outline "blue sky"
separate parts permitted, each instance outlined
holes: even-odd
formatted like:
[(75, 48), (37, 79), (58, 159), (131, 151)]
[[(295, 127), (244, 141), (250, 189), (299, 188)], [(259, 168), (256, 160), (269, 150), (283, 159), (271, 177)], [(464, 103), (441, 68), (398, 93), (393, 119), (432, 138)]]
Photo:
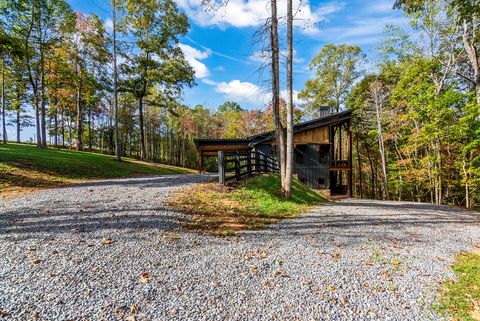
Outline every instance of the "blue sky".
[[(183, 97), (183, 102), (192, 107), (199, 103), (212, 109), (228, 100), (236, 101), (246, 109), (263, 108), (269, 99), (268, 88), (269, 71), (258, 72), (264, 58), (259, 52), (260, 46), (254, 43), (254, 34), (269, 15), (268, 0), (229, 0), (227, 6), (212, 14), (206, 13), (200, 5), (201, 0), (177, 0), (178, 6), (188, 15), (191, 26), (187, 36), (181, 38), (180, 43), (187, 59), (195, 69), (197, 86), (186, 90)], [(313, 75), (308, 69), (309, 62), (320, 50), (323, 45), (330, 43), (338, 44), (345, 43), (359, 45), (367, 55), (371, 65), (375, 59), (377, 46), (381, 40), (384, 26), (388, 24), (404, 25), (408, 24), (400, 11), (392, 9), (394, 0), (380, 0), (372, 1), (352, 0), (346, 1), (294, 0), (295, 21), (294, 38), (295, 57), (294, 68), (294, 89), (296, 93), (303, 88), (305, 81)], [(109, 0), (67, 0), (75, 11), (98, 14), (107, 26), (111, 25)], [(284, 15), (286, 8), (286, 0), (278, 0), (279, 15)], [(286, 43), (283, 26), (281, 32), (281, 45)], [(283, 85), (285, 64), (282, 64), (282, 89)], [(9, 128), (9, 137), (13, 138), (13, 128)], [(28, 128), (27, 132), (34, 132)]]

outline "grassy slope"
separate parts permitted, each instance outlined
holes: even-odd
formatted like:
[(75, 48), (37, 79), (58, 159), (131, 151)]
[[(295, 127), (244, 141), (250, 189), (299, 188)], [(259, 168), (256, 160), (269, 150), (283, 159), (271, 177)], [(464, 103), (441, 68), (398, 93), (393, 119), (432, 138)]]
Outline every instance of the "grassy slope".
[(461, 253), (456, 256), (454, 265), (452, 267), (456, 280), (451, 280), (446, 282), (444, 290), (440, 294), (438, 303), (435, 308), (440, 312), (450, 316), (452, 320), (480, 320), (480, 249), (475, 253)]
[(254, 176), (235, 187), (227, 187), (212, 183), (203, 184), (175, 193), (170, 200), (170, 204), (188, 213), (195, 215), (190, 227), (211, 232), (215, 234), (229, 235), (242, 230), (260, 228), (282, 219), (294, 217), (316, 205), (320, 204), (324, 200), (318, 193), (294, 179), (291, 200), (286, 200), (281, 196), (279, 179), (278, 175)]
[(32, 145), (10, 143), (6, 145), (0, 144), (0, 196), (19, 193), (40, 188), (51, 187), (82, 180), (104, 178), (123, 177), (152, 174), (159, 175), (169, 174), (192, 173), (192, 170), (160, 164), (143, 162), (131, 159), (124, 158), (122, 162), (116, 162), (113, 156), (87, 152), (79, 152), (62, 149), (39, 149)]

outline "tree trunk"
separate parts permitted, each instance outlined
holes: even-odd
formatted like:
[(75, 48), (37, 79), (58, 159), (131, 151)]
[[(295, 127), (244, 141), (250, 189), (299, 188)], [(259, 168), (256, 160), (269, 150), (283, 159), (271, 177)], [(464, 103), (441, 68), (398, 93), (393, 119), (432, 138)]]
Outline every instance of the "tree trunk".
[(140, 156), (141, 159), (145, 159), (146, 157), (145, 139), (144, 126), (143, 107), (143, 96), (138, 98), (139, 110), (139, 115), (140, 135), (140, 143), (141, 147)]
[(114, 0), (112, 2), (112, 11), (113, 33), (113, 79), (114, 101), (114, 114), (115, 120), (114, 124), (115, 128), (115, 159), (120, 162), (121, 158), (121, 150), (119, 132), (119, 126), (118, 103), (118, 79), (117, 64), (116, 31), (116, 1)]
[(55, 108), (54, 123), (54, 146), (57, 147), (58, 145), (58, 108)]
[(79, 151), (83, 151), (83, 106), (81, 100), (81, 98), (82, 80), (80, 78), (77, 88), (76, 98), (77, 118), (77, 150)]
[(18, 109), (16, 113), (16, 142), (19, 143), (21, 142), (21, 120), (20, 109)]
[(41, 103), (41, 134), (42, 136), (41, 141), (41, 145), (42, 149), (47, 147), (46, 132), (46, 91), (45, 76), (44, 55), (43, 49), (41, 49)]
[(271, 0), (271, 49), (272, 61), (271, 65), (272, 71), (272, 103), (274, 118), (276, 139), (277, 151), (280, 173), (282, 191), (285, 191), (285, 135), (283, 126), (281, 122), (279, 106), (280, 93), (279, 68), (279, 53), (278, 30), (277, 4), (276, 0)]
[(5, 107), (6, 103), (5, 97), (6, 99), (5, 88), (5, 61), (3, 57), (2, 60), (2, 94), (1, 98), (2, 108), (2, 135), (3, 143), (7, 144), (8, 138), (7, 140), (6, 121), (6, 111), (5, 113), (6, 105)]
[(286, 198), (290, 198), (292, 185), (293, 165), (294, 167), (293, 160), (294, 147), (293, 138), (293, 77), (292, 73), (293, 67), (293, 25), (292, 0), (287, 0), (287, 91), (286, 114), (286, 146), (285, 179), (285, 189), (284, 194)]
[(360, 149), (358, 135), (358, 133), (356, 133), (356, 143), (357, 159), (359, 178), (359, 186), (360, 198), (363, 199), (363, 184), (361, 160)]
[(92, 117), (92, 111), (90, 107), (88, 110), (88, 126), (89, 144), (89, 150), (92, 151)]

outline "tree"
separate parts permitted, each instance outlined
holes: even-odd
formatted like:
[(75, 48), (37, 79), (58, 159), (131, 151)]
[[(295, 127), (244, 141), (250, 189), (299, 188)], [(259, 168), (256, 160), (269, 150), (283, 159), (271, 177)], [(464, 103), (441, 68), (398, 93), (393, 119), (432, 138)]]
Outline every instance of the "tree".
[(284, 191), (285, 197), (290, 198), (291, 194), (293, 167), (293, 151), (294, 147), (293, 140), (293, 17), (292, 0), (287, 0), (287, 83), (286, 119), (286, 149), (285, 172), (285, 189)]
[(348, 93), (351, 89), (354, 83), (362, 74), (359, 68), (359, 64), (365, 57), (358, 46), (347, 45), (345, 44), (337, 46), (331, 44), (323, 47), (319, 54), (314, 57), (310, 64), (310, 68), (316, 75), (314, 79), (307, 80), (305, 86), (306, 88), (300, 92), (299, 97), (307, 101), (305, 106), (311, 115), (316, 115), (319, 107), (324, 106), (330, 107), (331, 111), (339, 112), (344, 105), (345, 99)]
[(232, 111), (239, 112), (243, 111), (243, 110), (239, 104), (235, 102), (231, 101), (226, 101), (226, 102), (219, 106), (218, 108), (218, 112), (222, 113), (228, 111)]
[(70, 23), (73, 16), (69, 5), (63, 0), (10, 0), (0, 2), (0, 10), (10, 23), (9, 30), (12, 30), (12, 36), (18, 39), (23, 53), (24, 63), (26, 67), (32, 93), (33, 104), (36, 112), (37, 144), (38, 147), (46, 147), (46, 116), (47, 90), (45, 80), (46, 72), (45, 74), (46, 62), (51, 49), (60, 39), (61, 30)]
[(118, 95), (118, 78), (117, 55), (117, 5), (115, 0), (112, 0), (112, 43), (113, 73), (113, 84), (114, 106), (115, 128), (115, 157), (117, 161), (121, 161), (121, 150), (119, 132), (119, 118)]
[(136, 53), (125, 57), (129, 61), (122, 66), (125, 74), (123, 89), (132, 93), (137, 97), (138, 104), (141, 148), (141, 158), (147, 158), (145, 139), (144, 116), (144, 98), (148, 93), (151, 86), (158, 86), (163, 88), (163, 96), (169, 99), (178, 96), (184, 85), (193, 86), (193, 70), (186, 61), (181, 50), (178, 46), (178, 36), (185, 35), (189, 27), (187, 17), (179, 11), (176, 4), (171, 0), (126, 0), (126, 14), (125, 22), (128, 26), (129, 34), (135, 41)]
[(279, 164), (282, 193), (285, 189), (285, 134), (280, 115), (280, 91), (279, 68), (279, 50), (278, 29), (277, 0), (271, 0), (270, 3), (271, 8), (270, 27), (270, 39), (271, 61), (271, 76), (272, 98), (272, 105), (275, 127), (276, 147), (277, 159)]

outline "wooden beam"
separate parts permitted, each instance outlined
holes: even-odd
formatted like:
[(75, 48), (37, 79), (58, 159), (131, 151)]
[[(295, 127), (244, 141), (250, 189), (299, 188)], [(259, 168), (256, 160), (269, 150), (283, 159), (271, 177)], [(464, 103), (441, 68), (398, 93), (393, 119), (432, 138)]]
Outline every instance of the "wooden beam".
[(225, 184), (225, 172), (224, 155), (224, 151), (220, 150), (219, 152), (218, 150), (218, 169), (219, 183), (221, 184)]

